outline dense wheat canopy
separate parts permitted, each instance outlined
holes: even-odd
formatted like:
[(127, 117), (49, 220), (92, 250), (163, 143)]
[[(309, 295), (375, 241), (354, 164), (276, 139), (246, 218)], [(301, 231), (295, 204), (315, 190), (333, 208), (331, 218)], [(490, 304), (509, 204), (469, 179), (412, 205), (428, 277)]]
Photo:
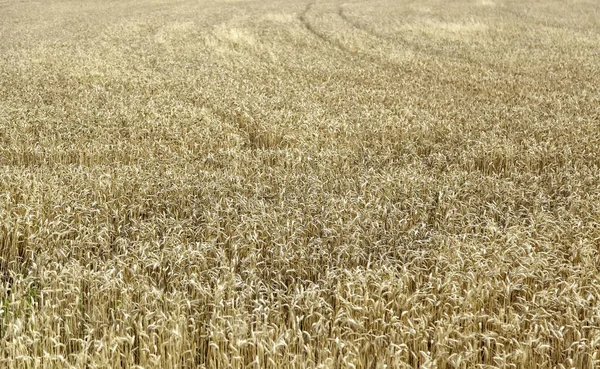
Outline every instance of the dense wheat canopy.
[(600, 368), (600, 3), (595, 0), (318, 1), (248, 0), (55, 0), (33, 1), (0, 0), (0, 368), (586, 368)]

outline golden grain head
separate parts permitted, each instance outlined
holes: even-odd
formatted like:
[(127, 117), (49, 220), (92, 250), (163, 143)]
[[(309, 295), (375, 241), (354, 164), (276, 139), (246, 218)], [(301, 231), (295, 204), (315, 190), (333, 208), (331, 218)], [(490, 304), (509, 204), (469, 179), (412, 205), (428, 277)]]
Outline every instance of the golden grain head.
[(344, 2), (160, 0), (107, 2), (86, 0), (0, 1), (0, 368), (16, 368), (576, 368), (591, 369), (600, 367), (600, 23), (600, 5), (594, 1), (531, 0), (523, 3), (498, 0)]

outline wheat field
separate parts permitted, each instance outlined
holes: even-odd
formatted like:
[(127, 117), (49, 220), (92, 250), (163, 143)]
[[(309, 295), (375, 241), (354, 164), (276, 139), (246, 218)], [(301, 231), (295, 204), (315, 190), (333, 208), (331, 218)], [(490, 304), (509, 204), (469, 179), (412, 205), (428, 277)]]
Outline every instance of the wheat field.
[(595, 0), (424, 0), (328, 1), (272, 0), (54, 0), (34, 1), (0, 0), (0, 368), (437, 368), (600, 368), (600, 3)]

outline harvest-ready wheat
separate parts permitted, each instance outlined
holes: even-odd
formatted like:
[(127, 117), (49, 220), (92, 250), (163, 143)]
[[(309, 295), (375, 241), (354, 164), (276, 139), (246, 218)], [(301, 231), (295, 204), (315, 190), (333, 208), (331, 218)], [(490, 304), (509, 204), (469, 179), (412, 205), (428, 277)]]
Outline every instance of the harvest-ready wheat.
[(0, 368), (389, 368), (573, 368), (600, 368), (600, 3), (595, 0), (424, 0), (328, 1), (238, 0), (0, 0)]

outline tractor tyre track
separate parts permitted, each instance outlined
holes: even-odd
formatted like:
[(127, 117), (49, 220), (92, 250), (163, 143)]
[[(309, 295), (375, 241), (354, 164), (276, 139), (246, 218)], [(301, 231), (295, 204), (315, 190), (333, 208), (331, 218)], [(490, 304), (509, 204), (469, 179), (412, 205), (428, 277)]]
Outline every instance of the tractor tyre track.
[(337, 13), (342, 20), (352, 27), (382, 41), (395, 45), (399, 44), (410, 49), (410, 51), (424, 55), (435, 57), (441, 57), (459, 62), (465, 62), (474, 65), (478, 65), (487, 69), (491, 69), (501, 73), (494, 65), (480, 61), (478, 61), (468, 56), (453, 53), (439, 49), (433, 50), (431, 48), (423, 47), (413, 42), (411, 42), (403, 38), (398, 38), (385, 35), (375, 31), (368, 27), (356, 21), (349, 17), (343, 7), (344, 6), (340, 6)]
[[(341, 51), (349, 60), (360, 60), (373, 67), (377, 67), (389, 73), (393, 81), (406, 80), (407, 76), (413, 74), (412, 66), (408, 64), (405, 66), (379, 55), (375, 55), (364, 51), (356, 50), (349, 48), (341, 42), (332, 38), (325, 33), (317, 29), (307, 16), (314, 7), (314, 3), (310, 3), (306, 7), (303, 12), (299, 14), (298, 18), (303, 25), (311, 34), (322, 42), (331, 46)], [(425, 73), (422, 78), (427, 84), (436, 84), (448, 89), (448, 91), (453, 91), (456, 87), (454, 82), (450, 81), (442, 81), (437, 77), (438, 67), (432, 67), (432, 69)], [(380, 40), (387, 42), (384, 37), (380, 36)], [(436, 55), (446, 57), (443, 53), (439, 53)], [(501, 74), (505, 74), (501, 71), (493, 71)], [(335, 14), (339, 17), (339, 9)], [(372, 37), (377, 37), (375, 33)], [(344, 19), (341, 20), (346, 23)]]
[(600, 33), (595, 30), (600, 28), (600, 24), (596, 24), (595, 27), (580, 27), (558, 22), (558, 21), (549, 19), (531, 14), (526, 11), (522, 11), (504, 6), (499, 8), (500, 12), (516, 19), (520, 23), (524, 25), (528, 24), (532, 25), (545, 27), (568, 33), (579, 34), (586, 36), (592, 34), (596, 36), (600, 36)]
[(307, 17), (308, 13), (313, 9), (314, 3), (310, 3), (298, 17), (305, 29), (315, 37), (323, 42), (323, 43), (328, 44), (344, 53), (348, 59), (355, 60), (361, 60), (373, 66), (379, 67), (389, 71), (397, 72), (401, 70), (401, 66), (397, 64), (361, 51), (355, 50), (348, 47), (340, 41), (334, 39), (323, 32), (318, 30), (314, 25)]
[[(326, 37), (323, 33), (319, 32), (307, 18), (307, 14), (313, 9), (314, 3), (309, 3), (305, 8), (299, 15), (298, 17), (301, 23), (307, 31), (308, 31), (314, 36), (323, 42), (330, 44), (332, 44), (332, 40)], [(336, 42), (335, 46), (339, 46)]]

